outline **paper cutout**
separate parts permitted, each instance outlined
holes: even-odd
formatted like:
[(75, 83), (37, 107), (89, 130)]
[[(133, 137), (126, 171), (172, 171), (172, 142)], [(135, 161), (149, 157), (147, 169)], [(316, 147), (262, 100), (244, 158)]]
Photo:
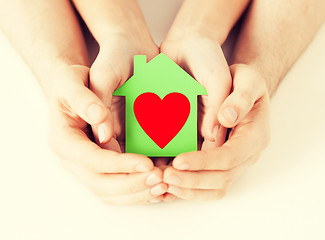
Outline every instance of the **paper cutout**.
[[(197, 95), (207, 95), (206, 89), (202, 86), (183, 69), (165, 55), (161, 53), (149, 62), (146, 62), (146, 56), (142, 55), (138, 55), (134, 56), (134, 73), (132, 77), (118, 89), (114, 93), (115, 96), (126, 96), (125, 104), (126, 108), (125, 121), (125, 152), (141, 154), (148, 156), (175, 156), (181, 153), (197, 150)], [(187, 119), (176, 135), (168, 142), (172, 135), (175, 135), (176, 127), (170, 122), (169, 128), (165, 126), (163, 131), (171, 131), (162, 134), (159, 140), (159, 134), (155, 133), (153, 138), (152, 133), (147, 134), (148, 129), (141, 127), (137, 119), (141, 119), (145, 117), (146, 112), (141, 113), (145, 108), (140, 106), (140, 110), (135, 117), (134, 108), (133, 109), (136, 99), (143, 94), (156, 94), (158, 98), (155, 99), (164, 102), (166, 96), (168, 102), (169, 96), (185, 96), (189, 104), (189, 113)], [(180, 123), (174, 110), (170, 109), (170, 116), (174, 115), (174, 118), (168, 118)], [(156, 124), (152, 123), (153, 127)], [(174, 103), (176, 108), (176, 101)]]

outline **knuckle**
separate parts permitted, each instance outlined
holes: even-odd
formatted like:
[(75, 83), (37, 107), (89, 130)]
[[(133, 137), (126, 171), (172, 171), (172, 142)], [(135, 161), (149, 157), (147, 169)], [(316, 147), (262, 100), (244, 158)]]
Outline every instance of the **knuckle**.
[(89, 76), (91, 81), (97, 81), (95, 80), (100, 79), (101, 75), (100, 73), (102, 68), (104, 67), (97, 61), (96, 60), (90, 69), (89, 74)]
[(200, 174), (193, 176), (191, 179), (191, 181), (190, 186), (187, 187), (195, 188), (199, 188), (201, 185), (201, 174)]
[(231, 169), (234, 168), (235, 164), (235, 162), (234, 157), (230, 156), (232, 157), (225, 158), (222, 162), (220, 169), (221, 170), (226, 171)]
[(187, 200), (192, 200), (196, 199), (197, 195), (197, 191), (193, 190), (188, 190), (186, 195), (185, 198)]
[(91, 158), (84, 158), (83, 161), (86, 168), (90, 171), (95, 173), (99, 173), (100, 172), (99, 169), (100, 168), (99, 165), (100, 165), (99, 162), (101, 161), (96, 161)]
[(224, 159), (226, 159), (226, 163), (224, 171), (225, 170), (230, 170), (234, 168), (238, 165), (238, 162), (240, 162), (240, 159), (239, 159), (241, 155), (238, 155), (238, 150), (230, 147), (229, 152), (231, 153)]
[(241, 106), (246, 109), (252, 107), (250, 106), (254, 104), (254, 99), (253, 101), (251, 93), (247, 90), (244, 90), (237, 93), (237, 95), (238, 101), (240, 105)]
[(138, 181), (132, 181), (130, 185), (129, 185), (127, 189), (129, 193), (134, 193), (138, 192), (140, 188), (139, 183)]
[(91, 89), (96, 89), (96, 91), (100, 91), (100, 86), (106, 81), (104, 80), (108, 78), (116, 85), (118, 84), (118, 80), (120, 80), (122, 76), (124, 76), (120, 68), (115, 65), (112, 65), (112, 63), (107, 61), (103, 56), (104, 55), (100, 53), (101, 55), (102, 56), (98, 57), (92, 66), (89, 72), (90, 83)]
[(201, 161), (200, 166), (201, 164), (201, 169), (207, 169), (208, 167), (208, 157), (206, 153), (206, 152), (201, 151), (203, 152), (201, 153), (204, 153), (204, 156)]
[(220, 190), (216, 192), (215, 198), (216, 200), (220, 200), (224, 198), (226, 194), (226, 191), (224, 190)]

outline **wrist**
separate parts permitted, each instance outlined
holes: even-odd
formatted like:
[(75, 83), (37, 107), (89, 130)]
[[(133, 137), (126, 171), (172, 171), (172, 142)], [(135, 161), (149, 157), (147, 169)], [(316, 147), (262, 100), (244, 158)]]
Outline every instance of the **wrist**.
[(209, 39), (213, 41), (221, 46), (223, 44), (227, 37), (227, 33), (224, 33), (227, 31), (211, 31), (208, 29), (204, 28), (204, 26), (200, 26), (195, 26), (187, 27), (177, 26), (173, 27), (169, 32), (164, 40), (164, 42), (171, 41), (179, 41), (183, 39), (191, 39), (200, 38)]
[(215, 42), (221, 46), (225, 41), (227, 37), (230, 30), (230, 29), (227, 28), (223, 26), (216, 27), (212, 29), (206, 25), (204, 21), (195, 21), (195, 19), (191, 20), (191, 19), (186, 20), (188, 21), (180, 22), (181, 23), (175, 22), (169, 31), (164, 41), (177, 41), (182, 39), (195, 38), (202, 38), (209, 39)]
[(189, 37), (197, 35), (204, 36), (212, 39), (220, 45), (223, 44), (232, 28), (246, 8), (250, 1), (244, 0), (239, 1), (237, 0), (205, 0), (203, 5), (200, 0), (185, 0), (175, 19), (167, 38), (172, 39), (178, 39), (183, 37), (181, 36)]
[(152, 39), (143, 15), (140, 8), (135, 0), (129, 1), (123, 0), (103, 1), (99, 4), (96, 0), (93, 4), (91, 1), (75, 1), (79, 11), (93, 35), (99, 44), (102, 45), (112, 37), (119, 36), (123, 37), (126, 36), (133, 39)]
[(149, 31), (148, 31), (141, 29), (141, 31), (138, 29), (131, 26), (125, 26), (127, 27), (114, 28), (108, 29), (100, 34), (100, 36), (97, 36), (96, 39), (100, 47), (100, 49), (106, 49), (106, 48), (110, 49), (115, 46), (123, 46), (123, 45), (130, 49), (133, 48), (133, 49), (138, 48), (138, 49), (145, 48), (149, 46), (155, 46), (158, 48), (154, 42)]

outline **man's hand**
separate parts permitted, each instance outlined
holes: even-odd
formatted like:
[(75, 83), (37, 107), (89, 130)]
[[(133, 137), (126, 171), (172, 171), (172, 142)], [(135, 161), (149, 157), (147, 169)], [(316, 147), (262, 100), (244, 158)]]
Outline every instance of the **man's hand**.
[[(246, 65), (237, 64), (230, 67), (233, 79), (233, 92), (229, 95), (220, 108), (218, 114), (219, 122), (226, 127), (233, 128), (226, 143), (219, 147), (213, 142), (208, 139), (204, 140), (201, 151), (181, 154), (174, 159), (172, 166), (165, 169), (164, 176), (164, 182), (169, 184), (168, 193), (187, 200), (208, 200), (219, 199), (223, 197), (231, 184), (239, 178), (245, 171), (250, 166), (257, 161), (262, 151), (267, 145), (269, 141), (269, 97), (265, 82), (255, 70)], [(229, 116), (229, 111), (236, 115), (236, 119)]]
[(55, 153), (61, 157), (63, 166), (78, 178), (106, 203), (113, 204), (142, 204), (159, 202), (163, 199), (162, 195), (167, 191), (167, 185), (162, 182), (162, 170), (153, 166), (153, 162), (148, 158), (144, 156), (135, 154), (123, 154), (116, 150), (113, 146), (107, 145), (105, 149), (100, 148), (97, 144), (91, 141), (92, 134), (88, 124), (96, 125), (101, 124), (105, 121), (109, 111), (99, 98), (87, 88), (89, 68), (84, 66), (77, 65), (59, 69), (53, 78), (57, 86), (62, 86), (56, 89), (50, 100), (50, 145)]

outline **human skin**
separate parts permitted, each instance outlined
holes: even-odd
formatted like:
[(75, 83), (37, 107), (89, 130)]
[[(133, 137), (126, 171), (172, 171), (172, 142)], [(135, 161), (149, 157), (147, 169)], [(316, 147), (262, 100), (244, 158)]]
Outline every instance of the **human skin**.
[[(257, 161), (263, 149), (267, 146), (270, 136), (268, 124), (269, 104), (269, 98), (275, 91), (279, 83), (298, 57), (303, 51), (311, 40), (324, 20), (325, 2), (321, 0), (308, 1), (304, 0), (295, 1), (291, 0), (272, 1), (264, 0), (253, 0), (244, 21), (235, 49), (230, 69), (233, 81), (233, 90), (223, 103), (218, 112), (218, 120), (225, 127), (232, 128), (228, 140), (220, 147), (214, 147), (212, 142), (206, 140), (206, 145), (202, 145), (202, 151), (181, 154), (174, 159), (171, 167), (167, 167), (164, 173), (164, 181), (169, 184), (168, 192), (179, 198), (190, 200), (210, 200), (222, 198), (233, 182), (237, 180), (251, 165)], [(224, 110), (230, 108), (231, 114), (224, 114)]]
[[(218, 110), (225, 99), (229, 95), (232, 85), (232, 80), (228, 64), (224, 56), (221, 46), (227, 37), (234, 24), (235, 24), (246, 8), (249, 2), (248, 0), (232, 0), (228, 1), (220, 0), (208, 0), (203, 3), (197, 0), (185, 0), (161, 46), (160, 50), (191, 74), (197, 81), (207, 89), (208, 95), (199, 97), (199, 110), (198, 114), (199, 132), (199, 149), (204, 149), (208, 144), (217, 147), (221, 146), (225, 140), (227, 129), (221, 125), (218, 119)], [(164, 201), (169, 201), (174, 198), (171, 194), (166, 193), (164, 196)], [(169, 161), (161, 159), (158, 164), (163, 166)], [(171, 183), (169, 178), (164, 177), (167, 183)], [(170, 170), (167, 170), (167, 177)]]
[[(143, 156), (119, 153), (123, 148), (122, 130), (120, 124), (122, 101), (111, 99), (111, 94), (103, 93), (100, 89), (112, 91), (126, 80), (132, 70), (132, 60), (118, 63), (119, 75), (114, 71), (115, 67), (106, 67), (111, 59), (115, 60), (120, 53), (111, 51), (115, 49), (127, 49), (121, 54), (145, 54), (152, 58), (158, 53), (158, 48), (152, 42), (137, 6), (125, 1), (110, 1), (110, 5), (105, 6), (105, 1), (74, 1), (81, 14), (85, 19), (101, 48), (100, 54), (90, 70), (88, 63), (88, 58), (80, 29), (73, 11), (67, 1), (60, 0), (36, 1), (32, 7), (22, 1), (14, 0), (9, 3), (0, 0), (0, 24), (40, 81), (50, 101), (51, 125), (50, 143), (54, 151), (62, 157), (64, 166), (80, 179), (106, 203), (121, 204), (134, 204), (162, 201), (162, 194), (167, 190), (166, 181), (170, 185), (165, 199), (170, 199), (174, 196), (185, 199), (208, 200), (222, 197), (232, 182), (238, 178), (249, 166), (257, 160), (260, 153), (267, 144), (269, 136), (268, 127), (268, 111), (269, 93), (273, 92), (279, 81), (308, 43), (323, 20), (320, 13), (324, 8), (322, 1), (313, 1), (319, 8), (311, 6), (305, 1), (282, 1), (275, 4), (279, 9), (287, 9), (277, 21), (267, 17), (276, 15), (280, 12), (273, 5), (269, 6), (267, 1), (254, 1), (246, 18), (243, 30), (237, 45), (231, 68), (231, 73), (224, 74), (233, 79), (233, 93), (226, 99), (212, 119), (226, 127), (234, 127), (227, 142), (219, 148), (222, 137), (221, 131), (206, 130), (207, 137), (202, 147), (202, 151), (180, 155), (173, 162), (173, 167), (163, 166), (159, 169), (154, 167), (151, 160)], [(235, 17), (230, 21), (226, 21), (225, 28), (218, 27), (219, 31), (195, 31), (192, 27), (186, 34), (197, 37), (191, 40), (204, 40), (212, 45), (216, 42), (219, 47), (225, 38), (222, 33), (227, 33), (243, 10), (244, 5), (232, 15), (224, 9), (220, 14)], [(288, 9), (295, 11), (308, 9), (307, 14), (306, 22), (314, 22), (313, 27), (303, 25), (305, 32), (298, 43), (294, 44), (285, 39), (279, 39), (278, 26), (290, 29), (294, 37), (302, 30), (282, 23), (289, 18), (291, 23), (300, 22), (302, 15), (297, 16)], [(140, 19), (139, 25), (131, 27), (146, 32), (140, 36), (137, 31), (132, 32), (132, 42), (128, 39), (123, 25)], [(234, 108), (237, 115), (235, 122), (228, 121), (221, 112), (229, 106)], [(148, 43), (148, 49), (138, 48), (137, 44), (131, 44), (142, 36), (146, 36), (140, 40)], [(87, 138), (92, 134), (87, 124), (92, 125), (97, 145)], [(276, 23), (273, 28), (267, 29), (259, 24), (263, 22)], [(200, 75), (184, 64), (178, 63), (199, 79)], [(210, 17), (208, 23), (202, 22), (203, 29), (209, 29), (214, 23)], [(106, 9), (99, 13), (91, 8), (91, 4), (100, 4), (100, 8)], [(217, 54), (216, 63), (225, 64), (222, 54)], [(273, 49), (286, 49), (290, 49), (285, 56)], [(93, 103), (98, 104), (89, 116), (87, 110)], [(132, 8), (135, 15), (120, 10)], [(284, 65), (273, 64), (280, 60), (286, 59)], [(220, 48), (213, 46), (214, 52), (220, 53)], [(294, 4), (300, 5), (299, 9), (291, 9)], [(124, 21), (127, 16), (132, 16), (131, 21)], [(112, 19), (107, 18), (107, 12), (111, 13)], [(163, 182), (161, 169), (165, 169)], [(270, 39), (263, 39), (266, 33)], [(97, 94), (89, 91), (88, 86)], [(265, 13), (265, 6), (270, 12)], [(191, 171), (183, 171), (184, 167)], [(204, 10), (196, 8), (200, 12)]]
[[(89, 85), (90, 89), (102, 100), (108, 110), (108, 115), (103, 123), (96, 125), (92, 125), (92, 128), (96, 142), (101, 148), (115, 151), (120, 153), (124, 152), (124, 104), (123, 97), (112, 96), (114, 90), (120, 87), (133, 73), (133, 61), (134, 55), (146, 55), (149, 60), (155, 57), (159, 52), (159, 48), (153, 41), (141, 11), (136, 0), (123, 0), (119, 1), (113, 0), (106, 1), (96, 0), (74, 0), (73, 3), (83, 18), (101, 48), (95, 61), (90, 68)], [(156, 167), (155, 172), (148, 178), (154, 180), (152, 183), (155, 193), (158, 193), (155, 199), (150, 199), (150, 202), (158, 202), (162, 200), (163, 196), (167, 189), (167, 184), (162, 182), (162, 170)], [(132, 183), (130, 174), (128, 178), (131, 184), (130, 188), (133, 189), (138, 185), (142, 186), (145, 180), (134, 178)]]
[(221, 0), (208, 0), (203, 3), (197, 0), (185, 0), (168, 33), (161, 45), (160, 50), (191, 74), (202, 85), (207, 89), (208, 96), (201, 96), (199, 104), (201, 105), (200, 120), (200, 132), (202, 137), (216, 142), (219, 146), (223, 144), (226, 133), (226, 129), (220, 126), (217, 116), (218, 109), (224, 100), (229, 94), (232, 84), (229, 68), (222, 51), (221, 46), (227, 37), (230, 31), (247, 6), (249, 1), (247, 0), (231, 0), (227, 1)]
[[(110, 114), (106, 104), (89, 89), (89, 66), (87, 52), (80, 27), (72, 6), (69, 1), (61, 0), (36, 0), (31, 4), (23, 0), (16, 0), (8, 1), (0, 0), (0, 26), (23, 57), (36, 76), (44, 90), (49, 100), (50, 124), (50, 145), (54, 152), (61, 157), (63, 165), (94, 192), (106, 203), (115, 204), (142, 204), (159, 201), (167, 187), (162, 181), (162, 171), (153, 165), (152, 160), (142, 155), (130, 154), (123, 154), (116, 150), (104, 149), (89, 139), (92, 134), (87, 124), (97, 126), (104, 124)], [(120, 40), (123, 48), (126, 43), (123, 38), (111, 39), (110, 43), (115, 42), (114, 48), (118, 46), (116, 42)], [(110, 50), (101, 45), (102, 49)], [(134, 51), (129, 54), (139, 53)]]

